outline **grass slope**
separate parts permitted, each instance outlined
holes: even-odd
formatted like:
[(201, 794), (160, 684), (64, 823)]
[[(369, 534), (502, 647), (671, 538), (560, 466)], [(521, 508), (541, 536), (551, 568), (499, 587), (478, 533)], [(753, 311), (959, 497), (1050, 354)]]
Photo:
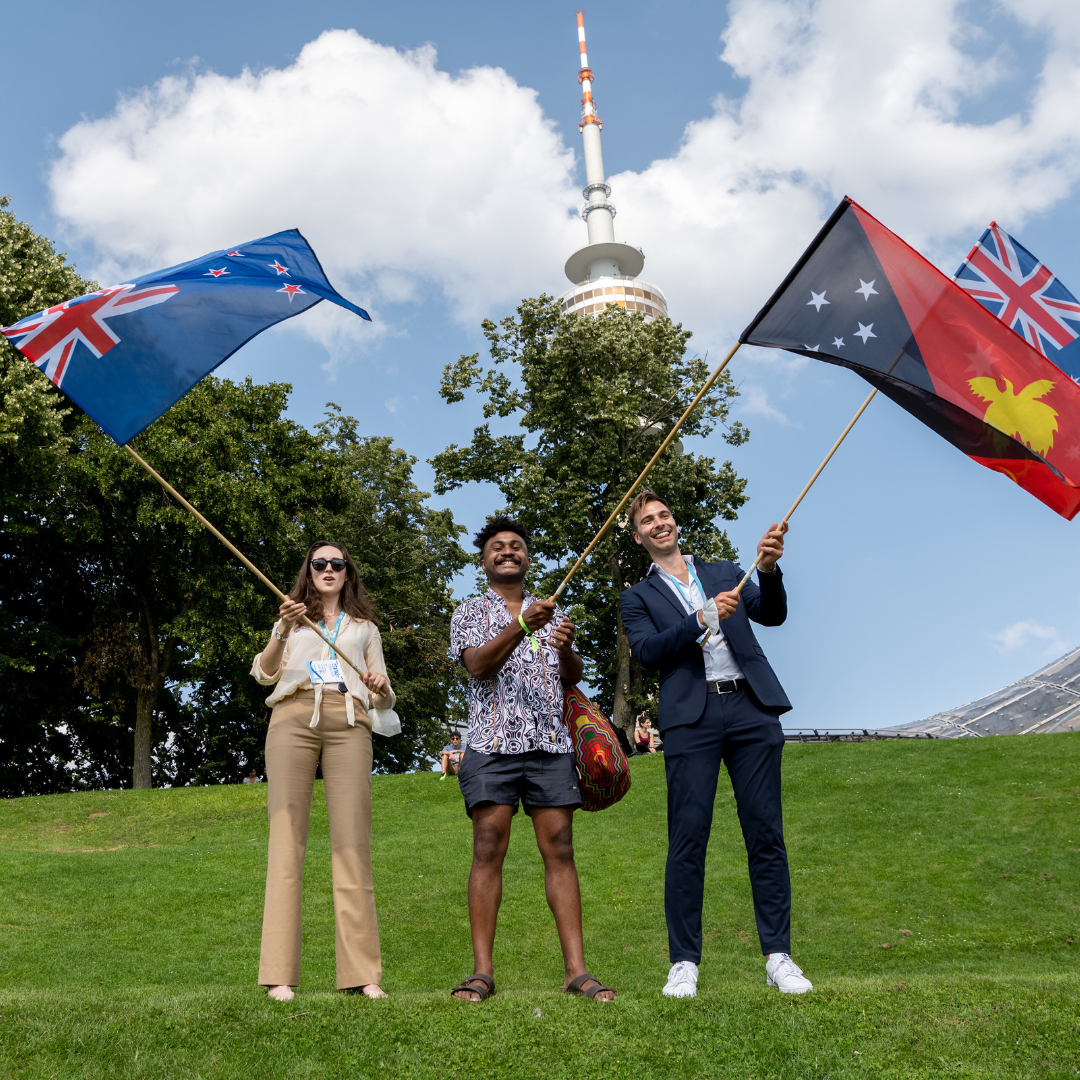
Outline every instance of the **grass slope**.
[(292, 1004), (272, 1004), (255, 985), (266, 852), (265, 786), (51, 796), (0, 802), (0, 1077), (557, 1077), (1062, 1077), (1080, 1074), (1080, 826), (1080, 733), (978, 740), (790, 746), (785, 753), (786, 823), (794, 887), (794, 949), (817, 989), (803, 998), (782, 997), (765, 986), (733, 799), (722, 790), (710, 848), (701, 990), (695, 1001), (672, 1002), (658, 994), (667, 968), (662, 892), (665, 849), (663, 758), (635, 759), (633, 789), (621, 804), (603, 813), (575, 817), (589, 967), (621, 992), (607, 1007), (559, 994), (561, 963), (529, 820), (516, 817), (496, 954), (498, 994), (481, 1007), (452, 1001), (446, 989), (471, 970), (465, 891), (471, 836), (456, 783), (425, 774), (374, 779), (375, 873), (388, 1000), (376, 1003), (335, 993), (328, 837), (321, 788), (316, 791), (305, 888), (303, 986)]

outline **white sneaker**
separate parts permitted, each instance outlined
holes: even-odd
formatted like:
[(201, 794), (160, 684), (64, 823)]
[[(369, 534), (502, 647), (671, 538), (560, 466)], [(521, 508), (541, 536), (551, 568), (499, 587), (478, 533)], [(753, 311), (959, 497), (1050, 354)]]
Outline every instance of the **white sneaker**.
[(802, 971), (794, 962), (787, 953), (775, 953), (770, 955), (766, 963), (767, 985), (771, 987), (776, 987), (781, 993), (798, 994), (805, 993), (813, 989), (811, 982), (805, 977)]
[(672, 965), (667, 981), (662, 991), (664, 995), (678, 998), (687, 997), (696, 997), (698, 977), (698, 966), (692, 961), (679, 961)]

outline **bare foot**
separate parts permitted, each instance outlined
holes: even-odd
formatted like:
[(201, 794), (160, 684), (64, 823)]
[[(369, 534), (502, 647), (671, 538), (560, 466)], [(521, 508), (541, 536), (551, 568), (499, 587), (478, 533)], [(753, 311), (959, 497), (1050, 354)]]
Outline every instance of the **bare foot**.
[(295, 995), (291, 987), (285, 984), (268, 987), (268, 996), (274, 1000), (283, 1001), (289, 1001), (293, 999)]
[(370, 999), (377, 999), (384, 998), (388, 996), (381, 988), (378, 984), (370, 983), (357, 988), (357, 992), (361, 993), (366, 997)]

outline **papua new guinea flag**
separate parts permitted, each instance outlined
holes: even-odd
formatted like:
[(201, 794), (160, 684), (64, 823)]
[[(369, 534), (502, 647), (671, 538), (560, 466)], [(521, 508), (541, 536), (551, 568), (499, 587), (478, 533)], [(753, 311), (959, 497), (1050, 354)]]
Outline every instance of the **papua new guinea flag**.
[(1080, 510), (1080, 386), (964, 290), (854, 202), (845, 197), (773, 297), (739, 338), (741, 342), (787, 350), (854, 370), (875, 387), (980, 464), (1004, 474), (1070, 521)]
[(331, 286), (313, 250), (298, 230), (288, 230), (131, 280), (51, 307), (2, 330), (3, 334), (121, 446), (143, 430), (250, 339), (271, 326), (328, 300), (370, 321), (369, 313), (345, 299)]

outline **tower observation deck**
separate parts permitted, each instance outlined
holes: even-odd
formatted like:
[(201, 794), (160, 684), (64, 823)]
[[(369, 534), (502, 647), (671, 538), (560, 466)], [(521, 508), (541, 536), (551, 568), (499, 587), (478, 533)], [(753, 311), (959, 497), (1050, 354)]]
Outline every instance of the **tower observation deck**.
[(583, 88), (582, 110), (579, 130), (583, 136), (586, 184), (582, 191), (586, 202), (582, 212), (588, 231), (588, 244), (570, 256), (565, 265), (565, 274), (574, 286), (560, 297), (562, 311), (594, 316), (604, 311), (607, 304), (614, 303), (632, 312), (642, 312), (648, 321), (668, 314), (666, 299), (658, 287), (638, 277), (644, 266), (644, 255), (639, 248), (616, 241), (613, 225), (616, 207), (610, 202), (611, 190), (605, 179), (600, 137), (602, 122), (596, 113), (592, 96), (593, 74), (588, 63), (582, 14), (578, 12), (577, 17), (580, 58), (579, 82)]

